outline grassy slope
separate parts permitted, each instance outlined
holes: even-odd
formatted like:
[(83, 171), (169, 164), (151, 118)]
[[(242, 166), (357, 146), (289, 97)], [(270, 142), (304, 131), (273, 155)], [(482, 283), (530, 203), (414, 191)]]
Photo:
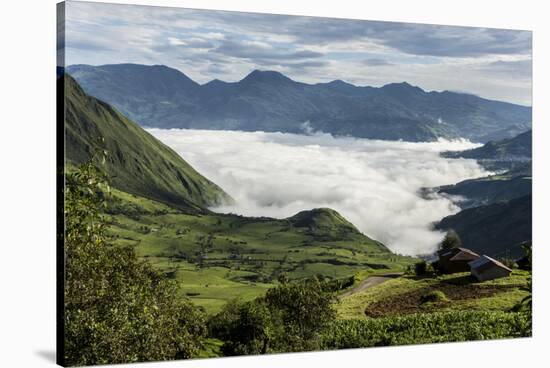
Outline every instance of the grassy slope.
[[(65, 153), (69, 164), (76, 164), (88, 161), (93, 154), (100, 149), (108, 152), (106, 170), (112, 181), (112, 185), (123, 190), (177, 206), (188, 211), (201, 212), (202, 208), (230, 200), (229, 196), (219, 187), (202, 176), (172, 150), (107, 104), (86, 94), (70, 76), (65, 75), (64, 79), (60, 78), (57, 83), (65, 83), (66, 108), (65, 115)], [(102, 137), (104, 142), (99, 141)]]
[[(381, 317), (417, 313), (428, 313), (459, 310), (502, 311), (508, 311), (529, 293), (521, 288), (526, 287), (530, 273), (515, 269), (511, 277), (499, 279), (481, 283), (474, 282), (469, 278), (467, 273), (441, 276), (432, 278), (419, 278), (412, 276), (406, 276), (390, 280), (359, 293), (342, 298), (338, 306), (339, 317), (343, 319), (368, 319), (364, 311), (368, 309), (371, 316)], [(434, 303), (422, 303), (422, 297), (435, 290), (444, 291), (448, 300)]]
[(190, 297), (196, 304), (204, 306), (209, 312), (215, 312), (228, 300), (237, 297), (248, 300), (260, 295), (276, 283), (278, 274), (285, 272), (292, 279), (321, 275), (335, 279), (349, 277), (366, 270), (402, 270), (413, 262), (413, 258), (397, 256), (388, 251), (386, 247), (362, 234), (335, 211), (324, 209), (303, 212), (288, 219), (250, 218), (233, 215), (211, 214), (187, 214), (157, 202), (114, 190), (109, 209), (112, 226), (110, 230), (116, 244), (134, 246), (139, 255), (148, 259), (151, 263), (179, 281), (182, 293)]

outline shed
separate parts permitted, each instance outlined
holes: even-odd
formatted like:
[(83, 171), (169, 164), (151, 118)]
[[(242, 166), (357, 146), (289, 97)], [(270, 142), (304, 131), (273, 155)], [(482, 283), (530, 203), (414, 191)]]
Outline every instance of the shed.
[(447, 249), (438, 251), (438, 255), (439, 259), (434, 263), (434, 267), (440, 272), (449, 274), (454, 273), (462, 272), (466, 272), (470, 271), (469, 261), (470, 262), (479, 258), (479, 255), (472, 251), (468, 249), (460, 247), (455, 248)]
[(512, 270), (500, 262), (488, 256), (484, 255), (469, 263), (471, 270), (471, 274), (479, 281), (483, 281), (492, 280), (497, 278), (508, 277), (512, 271)]

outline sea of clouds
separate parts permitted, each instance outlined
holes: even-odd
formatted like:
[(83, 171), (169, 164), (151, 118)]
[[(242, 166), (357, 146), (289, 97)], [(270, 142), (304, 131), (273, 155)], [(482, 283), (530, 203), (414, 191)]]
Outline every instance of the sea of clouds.
[(220, 186), (236, 200), (236, 205), (217, 208), (216, 211), (252, 216), (289, 217), (302, 210), (323, 207), (335, 209), (355, 225), (365, 234), (384, 243), (391, 249), (402, 254), (414, 255), (434, 251), (444, 234), (431, 230), (431, 224), (448, 215), (458, 212), (458, 208), (448, 199), (438, 196), (426, 201), (418, 194), (419, 189), (453, 183), (487, 174), (474, 160), (446, 159), (439, 156), (439, 151), (471, 149), (478, 146), (467, 141), (445, 141), (417, 143), (336, 137), (321, 133), (306, 135), (279, 133), (172, 129), (148, 129), (148, 131), (173, 149), (202, 174)]

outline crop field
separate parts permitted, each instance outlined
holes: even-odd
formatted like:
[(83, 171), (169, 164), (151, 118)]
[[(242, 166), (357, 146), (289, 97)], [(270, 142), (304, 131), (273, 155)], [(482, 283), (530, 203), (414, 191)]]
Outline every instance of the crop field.
[(522, 337), (530, 337), (532, 333), (532, 323), (530, 314), (498, 311), (448, 311), (433, 313), (420, 313), (402, 316), (368, 319), (336, 320), (323, 336), (323, 343), (327, 349), (339, 349), (399, 345), (482, 340)]
[[(110, 234), (115, 244), (135, 247), (137, 254), (179, 282), (182, 295), (188, 297), (211, 313), (218, 311), (227, 301), (237, 297), (245, 301), (257, 297), (276, 284), (278, 276), (284, 272), (290, 279), (301, 279), (316, 276), (335, 280), (349, 278), (357, 274), (404, 271), (407, 266), (415, 262), (414, 258), (392, 254), (381, 244), (352, 229), (345, 220), (327, 210), (314, 214), (311, 220), (306, 212), (295, 220), (290, 219), (250, 218), (234, 215), (213, 214), (199, 215), (186, 214), (157, 202), (114, 190), (107, 210), (110, 226)], [(315, 226), (309, 224), (309, 220), (316, 221)], [(305, 221), (308, 225), (302, 226)]]

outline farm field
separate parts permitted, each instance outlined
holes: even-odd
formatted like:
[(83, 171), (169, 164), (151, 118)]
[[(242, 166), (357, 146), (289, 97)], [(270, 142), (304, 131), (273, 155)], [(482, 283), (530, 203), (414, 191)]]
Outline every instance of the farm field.
[(339, 318), (344, 319), (360, 319), (377, 318), (418, 313), (427, 313), (451, 311), (509, 311), (525, 297), (530, 293), (526, 290), (530, 276), (527, 271), (514, 270), (510, 277), (480, 283), (472, 279), (468, 273), (462, 273), (432, 277), (420, 277), (407, 275), (389, 280), (358, 293), (342, 297), (337, 307)]
[(169, 277), (178, 281), (182, 297), (189, 297), (194, 303), (203, 307), (210, 313), (215, 313), (228, 301), (237, 297), (244, 301), (251, 300), (265, 293), (267, 289), (276, 285), (278, 276), (284, 272), (292, 281), (317, 276), (348, 285), (367, 275), (377, 273), (403, 272), (407, 267), (415, 262), (416, 258), (394, 255), (382, 244), (365, 236), (336, 212), (328, 209), (306, 211), (287, 219), (251, 218), (234, 215), (214, 214), (187, 214), (161, 203), (114, 189), (110, 198), (107, 212), (109, 224), (109, 232), (114, 244), (134, 247), (138, 255), (162, 271)]

